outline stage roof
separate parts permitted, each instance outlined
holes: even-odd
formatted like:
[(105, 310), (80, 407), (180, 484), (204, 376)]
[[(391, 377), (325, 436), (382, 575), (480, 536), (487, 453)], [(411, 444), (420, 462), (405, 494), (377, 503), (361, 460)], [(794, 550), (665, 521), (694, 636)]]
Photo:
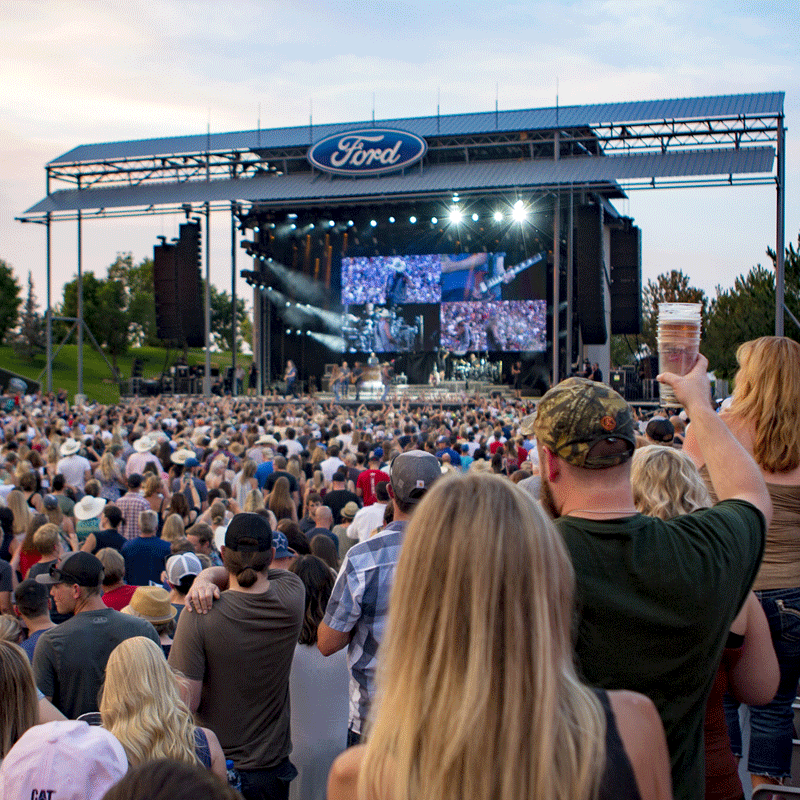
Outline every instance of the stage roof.
[[(345, 123), (83, 145), (47, 163), (48, 195), (25, 212), (21, 221), (69, 220), (91, 210), (96, 217), (170, 213), (207, 203), (211, 209), (226, 208), (233, 202), (256, 203), (277, 208), (445, 197), (454, 192), (470, 195), (554, 190), (560, 187), (593, 191), (607, 198), (623, 197), (627, 189), (730, 184), (764, 184), (774, 181), (779, 122), (783, 117), (784, 92), (763, 93), (561, 107)], [(428, 148), (424, 159), (404, 171), (378, 177), (333, 176), (319, 171), (306, 160), (307, 147), (330, 134), (372, 126), (406, 130), (425, 138)]]

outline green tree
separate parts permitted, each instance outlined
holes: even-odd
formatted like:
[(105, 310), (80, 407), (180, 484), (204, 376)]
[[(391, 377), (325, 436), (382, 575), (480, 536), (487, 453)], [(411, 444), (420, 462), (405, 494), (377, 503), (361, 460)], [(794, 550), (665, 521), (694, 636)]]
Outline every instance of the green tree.
[(102, 282), (98, 292), (98, 301), (99, 319), (96, 327), (93, 332), (99, 343), (104, 347), (111, 359), (114, 371), (118, 371), (117, 358), (127, 352), (129, 341), (129, 325), (130, 313), (128, 309), (128, 295), (125, 285), (122, 281), (110, 278)]
[(0, 258), (0, 342), (5, 341), (6, 337), (17, 325), (19, 310), (22, 300), (22, 288), (11, 266), (4, 260)]
[(655, 282), (649, 280), (643, 292), (642, 339), (653, 354), (657, 354), (657, 326), (658, 304), (665, 302), (702, 303), (702, 318), (705, 322), (708, 305), (707, 299), (703, 290), (691, 286), (689, 277), (679, 270), (672, 270), (657, 276)]
[(35, 356), (45, 351), (46, 347), (46, 341), (45, 320), (38, 310), (32, 277), (29, 270), (27, 296), (20, 319), (20, 330), (13, 343), (14, 349), (19, 357), (32, 361)]
[[(704, 350), (716, 375), (729, 380), (733, 378), (737, 367), (735, 354), (739, 345), (746, 341), (775, 334), (775, 271), (758, 264), (746, 274), (737, 277), (733, 287), (723, 291), (718, 285), (717, 294), (710, 307), (704, 344)], [(790, 244), (785, 253), (785, 304), (796, 318), (800, 317), (800, 234), (797, 250)], [(800, 330), (788, 317), (785, 321), (785, 334), (791, 338), (800, 341)], [(768, 254), (775, 263), (775, 252), (768, 249)]]
[(109, 268), (109, 279), (122, 281), (127, 291), (129, 322), (131, 338), (139, 344), (150, 346), (158, 346), (160, 342), (157, 337), (153, 269), (153, 260), (147, 257), (138, 264), (134, 264), (132, 253), (118, 253), (115, 261)]
[[(89, 328), (95, 336), (100, 324), (101, 311), (98, 297), (102, 282), (91, 272), (84, 272), (83, 277), (83, 318)], [(71, 281), (65, 284), (63, 290), (63, 300), (61, 310), (61, 316), (77, 318), (77, 276)], [(72, 323), (66, 323), (65, 333), (71, 327)]]
[[(232, 350), (232, 315), (231, 310), (232, 304), (231, 295), (225, 291), (220, 291), (212, 284), (210, 288), (211, 304), (211, 319), (210, 324), (212, 340), (223, 350)], [(237, 344), (241, 344), (243, 331), (242, 327), (247, 318), (244, 299), (237, 297), (236, 309), (237, 325)], [(202, 292), (206, 289), (203, 281)]]

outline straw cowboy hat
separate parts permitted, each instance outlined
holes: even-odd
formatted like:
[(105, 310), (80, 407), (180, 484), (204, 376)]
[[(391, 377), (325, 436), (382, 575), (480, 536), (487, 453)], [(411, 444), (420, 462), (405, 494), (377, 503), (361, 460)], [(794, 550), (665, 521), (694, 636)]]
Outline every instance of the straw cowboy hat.
[(61, 444), (59, 451), (61, 456), (65, 457), (73, 455), (79, 451), (81, 446), (80, 442), (74, 439), (69, 439)]
[(155, 441), (148, 436), (142, 436), (133, 443), (133, 447), (136, 452), (142, 453), (151, 451), (155, 445)]
[(165, 624), (176, 617), (177, 609), (170, 601), (170, 594), (160, 586), (139, 586), (133, 594), (129, 605), (123, 609), (124, 613), (147, 620), (153, 624)]
[(80, 520), (88, 520), (99, 516), (107, 502), (105, 498), (96, 498), (86, 494), (80, 501), (75, 504), (73, 511), (75, 517)]

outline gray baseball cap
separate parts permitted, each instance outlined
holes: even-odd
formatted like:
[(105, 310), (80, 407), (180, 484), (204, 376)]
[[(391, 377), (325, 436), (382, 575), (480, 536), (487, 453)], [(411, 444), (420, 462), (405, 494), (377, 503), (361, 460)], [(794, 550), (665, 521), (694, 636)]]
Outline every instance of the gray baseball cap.
[(418, 503), (421, 498), (437, 478), (441, 477), (441, 469), (438, 459), (430, 453), (419, 450), (414, 450), (397, 455), (392, 461), (390, 477), (392, 490), (396, 498), (401, 502), (407, 505)]

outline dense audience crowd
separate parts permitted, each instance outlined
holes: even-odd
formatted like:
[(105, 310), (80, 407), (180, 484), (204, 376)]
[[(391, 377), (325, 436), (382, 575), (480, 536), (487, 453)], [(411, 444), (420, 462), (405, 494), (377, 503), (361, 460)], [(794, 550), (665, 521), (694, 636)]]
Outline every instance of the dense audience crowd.
[(753, 785), (781, 782), (791, 774), (792, 708), (800, 675), (797, 622), (800, 610), (800, 344), (768, 336), (741, 346), (734, 396), (721, 413), (712, 407), (704, 357), (687, 377), (665, 375), (684, 409), (641, 415), (602, 382), (570, 377), (535, 402), (474, 397), (457, 410), (403, 404), (353, 410), (307, 397), (272, 407), (260, 398), (156, 398), (74, 408), (61, 397), (16, 397), (2, 415), (0, 461), (0, 797), (42, 800), (157, 797), (264, 798), (616, 798), (743, 798), (737, 759), (742, 757), (738, 704), (751, 706), (748, 767)]

